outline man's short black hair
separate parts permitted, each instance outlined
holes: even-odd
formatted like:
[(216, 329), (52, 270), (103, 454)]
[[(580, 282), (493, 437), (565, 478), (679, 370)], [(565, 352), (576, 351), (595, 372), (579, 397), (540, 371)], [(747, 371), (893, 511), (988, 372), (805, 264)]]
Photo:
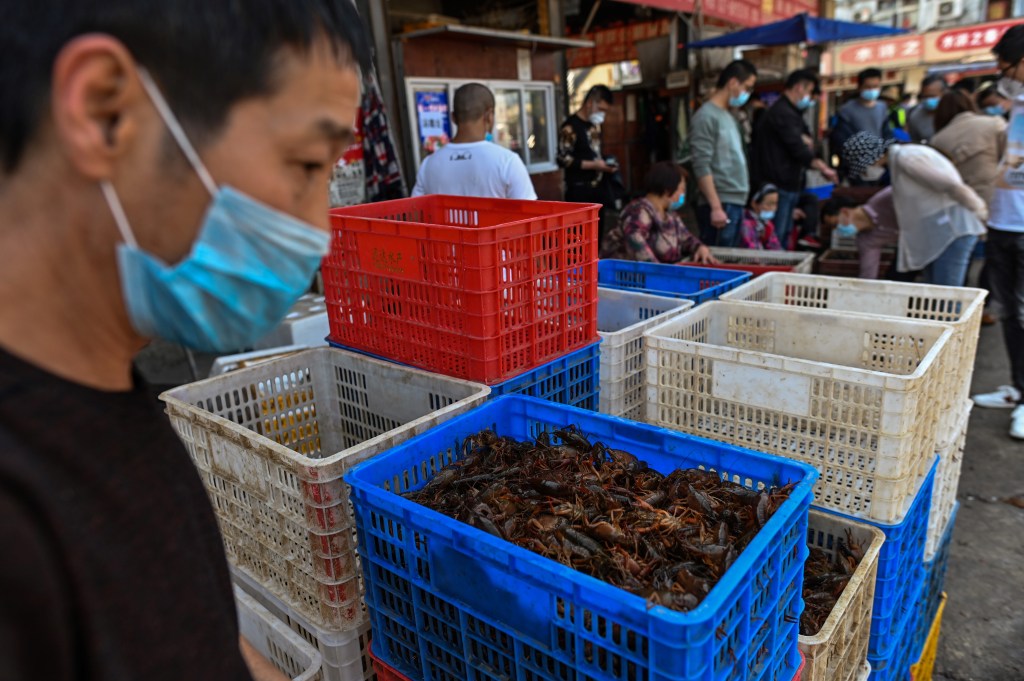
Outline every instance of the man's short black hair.
[(944, 77), (938, 74), (931, 74), (924, 78), (921, 83), (921, 88), (922, 92), (926, 88), (936, 83), (941, 83), (943, 87), (943, 90), (947, 89), (948, 85)]
[(857, 77), (858, 87), (863, 87), (864, 83), (869, 79), (876, 78), (881, 79), (883, 74), (878, 68), (868, 68), (860, 72)]
[(644, 182), (644, 189), (647, 194), (662, 196), (674, 194), (680, 183), (686, 176), (686, 171), (681, 166), (669, 161), (663, 161), (654, 164), (648, 172)]
[(480, 120), (489, 110), (493, 111), (495, 107), (495, 99), (493, 94), (485, 85), (478, 83), (468, 83), (455, 90), (452, 112), (452, 119), (458, 125)]
[(749, 61), (740, 59), (729, 63), (723, 70), (718, 77), (717, 86), (720, 89), (726, 86), (729, 81), (734, 78), (743, 83), (753, 76), (757, 77), (757, 68)]
[(838, 215), (843, 208), (853, 208), (861, 204), (851, 198), (844, 196), (833, 196), (822, 205), (821, 212), (821, 217), (832, 217)]
[(993, 53), (1000, 59), (1014, 66), (1024, 58), (1024, 24), (1018, 24), (1007, 30), (993, 49)]
[(984, 102), (993, 97), (1004, 99), (1003, 95), (999, 91), (996, 83), (989, 83), (983, 87), (976, 93), (975, 98), (976, 103), (980, 108), (985, 106)]
[(371, 67), (368, 33), (350, 0), (91, 0), (0, 0), (0, 44), (5, 49), (0, 64), (0, 172), (13, 173), (47, 114), (52, 69), (57, 55), (70, 40), (88, 33), (108, 34), (122, 42), (140, 64), (148, 69), (187, 131), (201, 142), (220, 130), (232, 105), (245, 98), (273, 93), (276, 86), (275, 71), (282, 48), (308, 51), (321, 38), (330, 43), (340, 61), (359, 65), (367, 75)]
[(816, 72), (811, 69), (800, 69), (790, 73), (785, 82), (785, 88), (789, 89), (805, 83), (812, 83), (816, 92), (819, 88), (819, 78)]
[(614, 102), (613, 94), (610, 88), (604, 85), (594, 85), (588, 92), (585, 99), (585, 102), (590, 102), (595, 100), (602, 101), (610, 105)]

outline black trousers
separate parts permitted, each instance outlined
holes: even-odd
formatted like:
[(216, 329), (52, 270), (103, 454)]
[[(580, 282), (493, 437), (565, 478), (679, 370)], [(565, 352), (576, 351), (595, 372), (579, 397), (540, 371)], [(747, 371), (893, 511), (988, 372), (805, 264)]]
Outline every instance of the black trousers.
[(1001, 314), (1005, 345), (1010, 359), (1013, 386), (1024, 393), (1024, 233), (1009, 232), (990, 228), (986, 245), (986, 253), (989, 283), (996, 298), (1000, 301), (1002, 308)]

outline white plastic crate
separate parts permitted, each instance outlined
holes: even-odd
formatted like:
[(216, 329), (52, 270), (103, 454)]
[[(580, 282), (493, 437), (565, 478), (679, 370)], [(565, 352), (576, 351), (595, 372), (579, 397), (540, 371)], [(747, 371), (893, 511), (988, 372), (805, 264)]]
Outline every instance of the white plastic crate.
[(344, 632), (329, 631), (317, 626), (285, 604), (248, 576), (236, 568), (232, 568), (232, 575), (235, 583), (236, 593), (240, 590), (280, 621), (286, 629), (312, 648), (321, 661), (317, 673), (310, 677), (308, 681), (375, 681), (376, 677), (368, 649), (371, 636), (369, 622), (365, 623), (355, 630)]
[(278, 326), (254, 344), (255, 349), (265, 349), (291, 345), (297, 345), (309, 347), (327, 346), (326, 337), (330, 334), (325, 296), (317, 294), (305, 294), (298, 300)]
[(788, 267), (794, 272), (810, 274), (813, 270), (815, 254), (811, 252), (779, 251), (721, 247), (709, 247), (712, 254), (724, 265), (734, 264), (739, 265), (770, 267)]
[(900, 318), (943, 322), (951, 325), (955, 333), (950, 343), (955, 347), (940, 369), (946, 383), (941, 395), (942, 403), (937, 441), (940, 447), (949, 447), (957, 434), (955, 430), (963, 403), (968, 399), (986, 291), (979, 289), (783, 273), (769, 273), (722, 295), (720, 300), (745, 301), (852, 312)]
[(951, 444), (938, 448), (939, 460), (933, 491), (929, 516), (927, 540), (925, 552), (925, 562), (931, 561), (940, 547), (944, 532), (947, 527), (955, 506), (970, 414), (974, 403), (968, 400), (956, 425), (957, 436)]
[(259, 652), (284, 674), (294, 681), (321, 681), (322, 656), (320, 652), (298, 634), (290, 629), (285, 623), (236, 585), (234, 589), (240, 634)]
[(433, 374), (330, 347), (307, 351), (181, 387), (162, 394), (170, 420), (197, 465), (216, 511), (229, 560), (314, 623), (334, 631), (358, 627), (365, 617), (356, 557), (354, 523), (343, 474), (351, 467), (483, 402), (490, 392), (487, 386)]
[(602, 413), (640, 420), (644, 418), (644, 402), (646, 398), (644, 346), (643, 331), (693, 307), (693, 301), (653, 295), (645, 293), (598, 287), (598, 333), (602, 340), (600, 347), (600, 380), (599, 409)]
[(835, 554), (840, 540), (845, 542), (851, 539), (864, 549), (864, 557), (853, 574), (833, 610), (816, 636), (799, 636), (799, 647), (805, 658), (805, 666), (801, 677), (802, 681), (858, 681), (867, 661), (879, 553), (886, 536), (880, 529), (812, 509), (808, 521), (808, 546), (822, 550), (831, 557)]
[(933, 461), (941, 379), (935, 368), (941, 365), (953, 332), (947, 324), (749, 303), (716, 301), (703, 304), (647, 332), (647, 419), (649, 423), (803, 461), (815, 466), (822, 474), (815, 488), (815, 505), (881, 523), (899, 522), (908, 510), (920, 481)]

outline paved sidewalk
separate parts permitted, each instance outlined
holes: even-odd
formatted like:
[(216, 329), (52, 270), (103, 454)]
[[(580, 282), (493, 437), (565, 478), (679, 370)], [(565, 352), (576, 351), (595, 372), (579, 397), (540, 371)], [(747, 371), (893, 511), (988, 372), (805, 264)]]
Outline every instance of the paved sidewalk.
[[(948, 600), (943, 619), (934, 681), (1024, 681), (1024, 510), (1003, 501), (1014, 496), (1024, 500), (1024, 444), (1008, 437), (1009, 411), (974, 408), (970, 421), (958, 496), (961, 505), (956, 524), (945, 586)], [(999, 326), (982, 328), (972, 392), (988, 391), (1009, 381), (1008, 362)]]

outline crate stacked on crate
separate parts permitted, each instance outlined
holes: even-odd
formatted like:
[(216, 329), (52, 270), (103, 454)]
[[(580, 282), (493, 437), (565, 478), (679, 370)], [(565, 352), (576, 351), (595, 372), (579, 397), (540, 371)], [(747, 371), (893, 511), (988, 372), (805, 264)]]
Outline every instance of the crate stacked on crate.
[(594, 410), (598, 409), (599, 357), (597, 321), (597, 207), (592, 205), (440, 196), (424, 197), (337, 209), (331, 211), (332, 249), (323, 266), (332, 345), (449, 376), (477, 381), (491, 387), (492, 395), (525, 394)]
[(697, 305), (717, 298), (725, 292), (735, 288), (750, 279), (750, 273), (732, 270), (608, 259), (599, 261), (598, 272), (598, 282), (601, 287), (640, 291), (656, 295), (680, 298), (693, 301)]
[(932, 681), (932, 676), (936, 659), (942, 618), (947, 599), (946, 594), (942, 593), (940, 599), (936, 613), (931, 623), (918, 661), (911, 666), (910, 681)]
[[(924, 567), (924, 585), (921, 598), (918, 604), (918, 611), (914, 635), (914, 648), (917, 652), (917, 659), (923, 661), (929, 654), (928, 647), (937, 645), (939, 623), (941, 619), (941, 606), (945, 599), (944, 586), (959, 503), (956, 503), (950, 516), (941, 539), (935, 551), (926, 556)], [(930, 679), (930, 671), (928, 676), (915, 675), (915, 679)], [(934, 650), (930, 653), (934, 659)]]
[(759, 278), (722, 295), (722, 300), (746, 301), (803, 308), (823, 309), (945, 323), (954, 330), (952, 342), (955, 348), (939, 372), (945, 376), (946, 385), (941, 394), (943, 411), (939, 418), (937, 444), (940, 449), (952, 442), (958, 434), (961, 413), (968, 398), (986, 292), (980, 289), (842, 278), (773, 273)]
[(705, 268), (716, 268), (750, 272), (755, 277), (771, 272), (795, 272), (809, 274), (813, 272), (815, 257), (814, 253), (806, 252), (762, 250), (752, 249), (720, 247), (710, 247), (711, 252), (720, 263), (716, 265), (699, 265)]
[[(936, 465), (936, 435), (949, 357), (956, 352), (951, 327), (940, 323), (771, 304), (721, 300), (703, 305), (648, 331), (648, 422), (810, 463), (822, 473), (815, 490), (815, 506), (845, 518), (861, 520), (880, 529), (887, 536), (879, 555), (867, 656), (876, 676), (883, 674), (920, 598), (923, 580), (923, 558)], [(910, 645), (897, 648), (900, 655), (909, 655)]]
[(236, 586), (235, 591), (236, 608), (238, 613), (239, 633), (280, 671), (293, 681), (321, 681), (322, 656), (319, 651), (253, 598)]
[[(806, 465), (603, 415), (520, 396), (506, 396), (492, 401), (355, 468), (345, 476), (352, 490), (360, 539), (359, 547), (374, 631), (373, 654), (409, 679), (633, 679), (757, 679), (789, 681), (800, 665), (797, 638), (808, 512), (815, 471)], [(523, 441), (563, 427), (573, 423), (608, 447), (626, 450), (664, 474), (677, 468), (699, 467), (751, 488), (794, 481), (790, 494), (694, 611), (672, 611), (577, 571), (406, 499), (402, 494), (422, 488), (445, 465), (464, 457), (462, 441), (486, 428)]]
[(844, 543), (856, 543), (862, 548), (863, 556), (831, 613), (818, 632), (812, 635), (800, 635), (799, 645), (806, 661), (803, 676), (804, 681), (857, 681), (862, 675), (867, 658), (879, 557), (886, 536), (878, 529), (846, 518), (811, 509), (808, 522), (808, 543), (811, 548), (823, 551), (832, 559)]
[[(338, 676), (342, 660), (338, 646), (365, 631), (365, 616), (348, 490), (341, 477), (350, 467), (485, 401), (489, 392), (487, 386), (432, 374), (332, 348), (310, 350), (171, 390), (162, 395), (171, 423), (195, 462), (215, 509), (229, 560), (235, 570), (263, 590), (261, 603), (280, 616), (283, 610), (305, 619), (292, 627), (315, 643), (323, 656), (324, 681), (351, 681), (352, 677)], [(318, 635), (337, 632), (350, 635), (337, 640)]]
[(638, 292), (600, 287), (598, 291), (598, 332), (601, 337), (600, 356), (600, 412), (639, 421), (644, 418), (646, 395), (646, 363), (643, 331), (693, 307), (693, 301)]

